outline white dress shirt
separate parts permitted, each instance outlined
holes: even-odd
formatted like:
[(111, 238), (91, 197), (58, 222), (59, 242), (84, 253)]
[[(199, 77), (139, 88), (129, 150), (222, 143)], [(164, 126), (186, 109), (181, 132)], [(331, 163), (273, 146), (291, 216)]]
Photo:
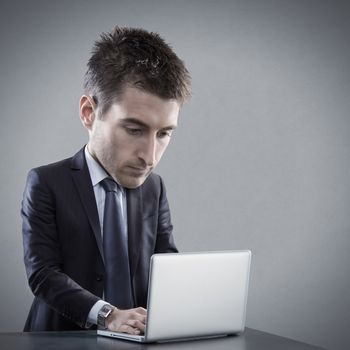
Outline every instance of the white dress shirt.
[[(96, 201), (99, 218), (101, 233), (103, 236), (103, 223), (105, 200), (105, 191), (100, 183), (104, 179), (109, 176), (105, 170), (101, 166), (91, 155), (88, 149), (85, 145), (85, 156), (92, 183)], [(97, 317), (98, 313), (102, 306), (108, 303), (103, 300), (98, 300), (94, 305), (90, 311), (88, 317), (86, 327), (90, 327), (92, 323), (93, 324), (97, 324)], [(127, 217), (126, 194), (124, 188), (121, 186), (118, 187), (122, 190), (118, 192), (118, 198), (121, 204), (123, 220), (126, 228), (125, 232), (127, 233)]]

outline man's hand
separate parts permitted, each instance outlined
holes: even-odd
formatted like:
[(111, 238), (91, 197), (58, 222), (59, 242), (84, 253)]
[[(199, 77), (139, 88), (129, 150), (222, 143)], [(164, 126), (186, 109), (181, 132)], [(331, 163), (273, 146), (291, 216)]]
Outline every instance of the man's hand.
[(147, 310), (141, 307), (137, 308), (125, 310), (122, 310), (115, 308), (112, 312), (107, 318), (105, 322), (106, 326), (110, 331), (121, 332), (130, 334), (137, 335), (144, 333), (147, 315)]

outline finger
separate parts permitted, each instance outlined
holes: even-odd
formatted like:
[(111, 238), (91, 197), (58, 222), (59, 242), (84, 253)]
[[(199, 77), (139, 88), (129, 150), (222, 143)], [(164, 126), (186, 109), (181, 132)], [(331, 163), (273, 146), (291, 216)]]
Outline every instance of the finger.
[(135, 312), (136, 313), (131, 314), (129, 318), (131, 320), (139, 320), (141, 322), (145, 324), (146, 322), (147, 316), (142, 315)]
[(132, 326), (130, 327), (136, 328), (143, 332), (144, 332), (145, 328), (145, 324), (138, 320), (128, 320), (127, 323), (127, 325)]
[(140, 330), (136, 328), (133, 328), (133, 327), (126, 324), (125, 324), (121, 326), (120, 325), (118, 332), (121, 332), (130, 334), (134, 335), (138, 335), (140, 334)]
[(143, 315), (147, 315), (147, 310), (141, 307), (139, 307), (134, 310)]

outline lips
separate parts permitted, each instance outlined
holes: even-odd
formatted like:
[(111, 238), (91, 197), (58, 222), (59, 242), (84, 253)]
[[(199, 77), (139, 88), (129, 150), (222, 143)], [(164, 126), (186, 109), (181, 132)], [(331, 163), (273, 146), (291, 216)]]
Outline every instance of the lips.
[(128, 166), (129, 168), (140, 171), (146, 171), (147, 169), (148, 168), (138, 167), (132, 166)]
[(147, 170), (147, 168), (141, 167), (130, 165), (128, 165), (129, 168), (137, 170), (143, 171)]
[(148, 174), (151, 171), (146, 168), (135, 167), (133, 166), (128, 166), (129, 171), (132, 175), (137, 176), (144, 176)]

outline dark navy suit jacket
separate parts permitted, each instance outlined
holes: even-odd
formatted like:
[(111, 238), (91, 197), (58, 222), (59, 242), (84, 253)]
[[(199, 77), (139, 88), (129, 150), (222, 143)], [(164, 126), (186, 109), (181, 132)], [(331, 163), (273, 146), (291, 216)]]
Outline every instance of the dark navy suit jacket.
[[(70, 330), (81, 329), (85, 327), (89, 312), (96, 301), (102, 298), (103, 292), (104, 264), (102, 242), (97, 208), (92, 184), (86, 162), (83, 148), (73, 157), (59, 162), (34, 169), (29, 172), (22, 204), (24, 260), (30, 288), (35, 296), (24, 329), (26, 331)], [(141, 186), (135, 189), (127, 189), (128, 239), (130, 263), (134, 292), (134, 305), (146, 307), (150, 258), (152, 254), (164, 252), (177, 252), (172, 235), (172, 227), (169, 208), (162, 179), (157, 174), (151, 174)]]

